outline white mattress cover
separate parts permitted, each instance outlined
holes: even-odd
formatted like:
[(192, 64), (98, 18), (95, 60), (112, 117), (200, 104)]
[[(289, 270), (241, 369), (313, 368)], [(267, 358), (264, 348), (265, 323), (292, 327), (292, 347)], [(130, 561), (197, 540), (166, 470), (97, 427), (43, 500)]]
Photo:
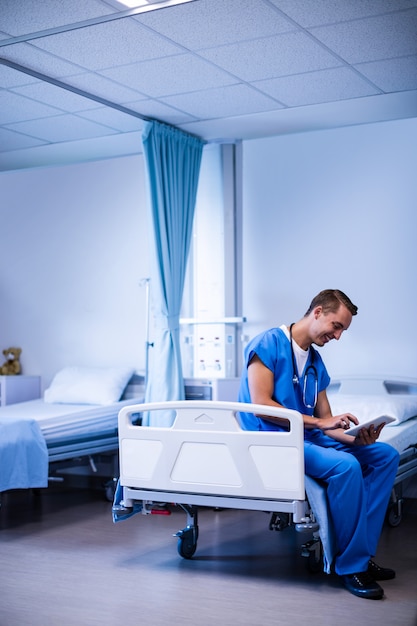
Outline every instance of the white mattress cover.
[(417, 417), (414, 417), (403, 423), (388, 427), (384, 427), (379, 438), (379, 441), (385, 442), (390, 444), (400, 453), (410, 446), (417, 444)]
[(118, 423), (118, 413), (123, 406), (140, 403), (144, 398), (120, 401), (109, 405), (59, 404), (46, 403), (43, 399), (38, 399), (0, 407), (0, 417), (13, 417), (17, 419), (33, 419), (37, 421), (48, 445), (52, 441), (59, 441), (80, 436), (102, 434), (108, 432), (117, 431)]

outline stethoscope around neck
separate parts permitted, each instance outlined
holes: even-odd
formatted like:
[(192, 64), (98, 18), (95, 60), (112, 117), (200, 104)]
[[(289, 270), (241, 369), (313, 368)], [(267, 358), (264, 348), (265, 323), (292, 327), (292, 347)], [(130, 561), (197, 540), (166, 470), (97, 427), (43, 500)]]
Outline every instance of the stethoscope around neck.
[[(318, 397), (318, 375), (317, 370), (314, 364), (314, 359), (315, 357), (314, 350), (310, 347), (311, 364), (306, 369), (304, 374), (303, 389), (303, 402), (306, 408), (315, 408)], [(293, 374), (292, 381), (294, 385), (300, 384), (300, 380), (297, 371), (295, 356), (293, 347), (292, 330), (294, 323), (292, 323), (289, 328), (291, 353), (293, 370)], [(314, 376), (314, 399), (312, 404), (306, 401), (306, 394), (309, 377)]]

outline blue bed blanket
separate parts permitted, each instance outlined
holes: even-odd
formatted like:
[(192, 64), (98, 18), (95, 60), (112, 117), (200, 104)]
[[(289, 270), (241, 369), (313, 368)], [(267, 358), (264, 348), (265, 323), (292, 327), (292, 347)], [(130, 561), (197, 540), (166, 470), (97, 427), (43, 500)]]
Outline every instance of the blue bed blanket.
[(0, 492), (13, 489), (41, 488), (48, 486), (48, 455), (46, 443), (38, 423), (32, 419), (26, 419), (0, 418)]

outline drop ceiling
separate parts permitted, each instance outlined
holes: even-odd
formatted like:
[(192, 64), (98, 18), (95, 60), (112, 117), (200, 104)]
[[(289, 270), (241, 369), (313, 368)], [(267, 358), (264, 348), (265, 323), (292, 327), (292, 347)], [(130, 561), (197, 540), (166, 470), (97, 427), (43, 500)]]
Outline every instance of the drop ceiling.
[(151, 0), (148, 7), (130, 10), (115, 0), (0, 0), (0, 170), (133, 154), (141, 151), (141, 133), (145, 119), (154, 119), (171, 124), (211, 142), (231, 142), (260, 137), (398, 119), (417, 117), (417, 0), (189, 0), (175, 6), (172, 0)]

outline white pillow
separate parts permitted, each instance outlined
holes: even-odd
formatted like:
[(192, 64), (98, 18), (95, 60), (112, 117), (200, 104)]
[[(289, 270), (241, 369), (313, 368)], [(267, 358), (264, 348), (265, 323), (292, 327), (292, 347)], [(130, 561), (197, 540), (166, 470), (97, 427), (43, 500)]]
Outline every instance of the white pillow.
[(417, 415), (417, 395), (402, 395), (398, 394), (373, 395), (329, 393), (328, 397), (333, 415), (338, 415), (347, 412), (349, 412), (358, 417), (360, 423), (381, 416), (392, 416), (395, 420), (389, 426), (401, 423)]
[(53, 379), (49, 388), (44, 391), (44, 402), (51, 403), (90, 404), (106, 405), (118, 401), (134, 372), (133, 368), (114, 368), (66, 367), (58, 372)]

